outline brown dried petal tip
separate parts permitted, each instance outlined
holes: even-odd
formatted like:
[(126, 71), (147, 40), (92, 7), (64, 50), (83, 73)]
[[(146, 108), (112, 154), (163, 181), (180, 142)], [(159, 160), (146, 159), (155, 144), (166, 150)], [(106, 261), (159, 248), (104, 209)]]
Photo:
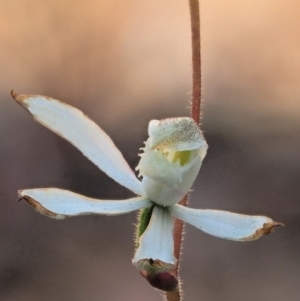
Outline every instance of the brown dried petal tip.
[(16, 100), (17, 100), (18, 94), (12, 89), (10, 93), (12, 97)]
[(38, 212), (48, 217), (58, 219), (63, 219), (68, 216), (66, 216), (59, 214), (57, 214), (47, 209), (40, 204), (40, 203), (28, 196), (22, 196), (19, 192), (19, 197), (18, 201), (24, 200), (29, 204)]
[(31, 95), (20, 94), (22, 95), (17, 94), (14, 90), (13, 90), (12, 89), (10, 93), (11, 95), (17, 103), (22, 105), (23, 107), (23, 104), (22, 104), (24, 100), (25, 99), (31, 96)]
[(264, 224), (262, 229), (263, 233), (264, 234), (266, 235), (272, 232), (274, 232), (274, 227), (281, 226), (285, 227), (284, 226), (284, 224), (283, 223), (275, 222), (269, 222), (271, 223), (266, 223)]
[(251, 241), (256, 240), (265, 235), (267, 235), (270, 233), (274, 232), (274, 227), (280, 226), (284, 226), (284, 224), (282, 223), (271, 221), (273, 222), (264, 223), (262, 227), (255, 231), (255, 232), (253, 235), (243, 238), (242, 241)]

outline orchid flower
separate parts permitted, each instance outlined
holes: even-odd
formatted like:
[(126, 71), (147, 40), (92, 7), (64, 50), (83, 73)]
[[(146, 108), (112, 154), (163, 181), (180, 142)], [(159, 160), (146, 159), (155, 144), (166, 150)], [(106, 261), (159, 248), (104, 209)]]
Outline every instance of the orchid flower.
[(91, 214), (114, 215), (127, 213), (144, 208), (148, 208), (148, 220), (138, 240), (138, 244), (132, 263), (141, 271), (165, 272), (174, 269), (176, 265), (176, 259), (174, 255), (173, 227), (174, 217), (186, 222), (211, 235), (229, 240), (244, 241), (254, 240), (269, 232), (276, 226), (280, 224), (265, 216), (253, 216), (233, 213), (225, 211), (196, 209), (187, 208), (177, 203), (188, 193), (197, 176), (208, 147), (201, 131), (193, 119), (186, 117), (173, 118), (161, 120), (152, 120), (149, 124), (149, 137), (140, 155), (141, 159), (136, 169), (142, 177), (142, 181), (138, 180), (118, 149), (107, 134), (79, 110), (71, 106), (45, 96), (25, 95), (19, 96), (12, 91), (13, 98), (25, 109), (30, 113), (35, 120), (70, 142), (101, 170), (117, 182), (135, 193), (137, 197), (124, 200), (105, 200), (93, 199), (70, 191), (54, 188), (25, 189), (19, 191), (19, 198), (25, 200), (39, 212), (49, 217), (58, 219), (85, 214)]

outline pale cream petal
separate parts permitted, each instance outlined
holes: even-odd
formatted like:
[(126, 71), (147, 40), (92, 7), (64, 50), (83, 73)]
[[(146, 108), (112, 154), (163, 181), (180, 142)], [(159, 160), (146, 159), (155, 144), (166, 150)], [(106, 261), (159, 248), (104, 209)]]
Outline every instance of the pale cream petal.
[(151, 273), (165, 272), (174, 269), (176, 265), (176, 260), (174, 256), (173, 224), (173, 219), (172, 217), (166, 208), (155, 206), (152, 212), (151, 220), (147, 228), (140, 238), (139, 241), (139, 245), (132, 261), (134, 266), (136, 266), (139, 270)]
[(49, 217), (59, 219), (63, 219), (66, 217), (88, 214), (113, 215), (128, 213), (133, 211), (152, 206), (151, 202), (143, 197), (139, 197), (125, 200), (100, 200), (87, 197), (70, 191), (54, 188), (42, 188), (40, 189), (28, 189), (19, 191), (19, 198), (25, 200), (39, 212)]
[(110, 177), (120, 184), (139, 195), (143, 195), (144, 193), (141, 183), (135, 176), (133, 172), (123, 157), (121, 153), (107, 134), (91, 120), (79, 110), (71, 106), (45, 96), (25, 95), (18, 96), (12, 91), (12, 95), (16, 101), (32, 115), (34, 119), (73, 144), (77, 148), (90, 160)]
[(251, 241), (259, 238), (265, 234), (269, 234), (275, 226), (283, 226), (283, 224), (275, 222), (270, 218), (263, 216), (255, 216), (239, 214), (226, 211), (214, 210), (205, 210), (188, 208), (177, 204), (169, 208), (170, 213), (175, 217), (194, 226), (202, 231), (214, 236), (226, 239), (240, 241)]

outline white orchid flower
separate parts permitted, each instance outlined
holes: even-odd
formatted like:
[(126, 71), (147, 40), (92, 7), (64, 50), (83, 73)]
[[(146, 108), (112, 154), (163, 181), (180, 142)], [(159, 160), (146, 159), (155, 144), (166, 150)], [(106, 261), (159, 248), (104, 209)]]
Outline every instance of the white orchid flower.
[(17, 96), (12, 90), (12, 97), (32, 115), (34, 119), (70, 142), (98, 167), (117, 182), (135, 193), (138, 197), (125, 200), (102, 200), (94, 199), (65, 190), (54, 188), (27, 189), (19, 191), (19, 197), (25, 200), (39, 212), (47, 216), (58, 219), (85, 214), (93, 214), (114, 215), (126, 213), (148, 207), (150, 216), (144, 231), (139, 238), (138, 245), (132, 262), (138, 269), (147, 271), (164, 272), (174, 269), (176, 265), (176, 259), (174, 255), (173, 222), (174, 217), (186, 222), (211, 235), (222, 238), (239, 241), (245, 241), (254, 240), (271, 231), (274, 226), (282, 225), (265, 216), (251, 216), (216, 210), (191, 209), (177, 204), (190, 189), (198, 173), (207, 150), (207, 144), (198, 126), (192, 119), (187, 117), (166, 119), (161, 121), (152, 120), (149, 125), (149, 138), (146, 142), (137, 169), (143, 178), (140, 182), (108, 135), (79, 110), (61, 102), (44, 96), (24, 95)]

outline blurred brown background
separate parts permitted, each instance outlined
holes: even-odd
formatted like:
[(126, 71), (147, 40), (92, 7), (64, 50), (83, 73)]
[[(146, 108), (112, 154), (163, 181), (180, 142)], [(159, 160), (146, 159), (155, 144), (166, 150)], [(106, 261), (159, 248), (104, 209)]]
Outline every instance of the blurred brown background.
[[(150, 119), (187, 115), (191, 88), (191, 58), (188, 2), (180, 0), (123, 1), (109, 0), (76, 1), (64, 0), (0, 0), (0, 200), (0, 300), (8, 301), (113, 300), (161, 300), (159, 293), (155, 292), (131, 265), (135, 213), (116, 217), (88, 216), (59, 221), (49, 219), (34, 212), (25, 202), (17, 203), (17, 190), (23, 188), (46, 187), (60, 187), (98, 198), (128, 198), (131, 194), (106, 176), (69, 144), (35, 122), (9, 96), (10, 89), (14, 88), (16, 92), (47, 95), (78, 107), (99, 124), (113, 139), (133, 168), (138, 164), (138, 149), (147, 137), (147, 125)], [(299, 299), (300, 261), (299, 249), (300, 209), (299, 183), (300, 173), (300, 55), (299, 20), (300, 2), (296, 0), (239, 1), (203, 0), (201, 4), (203, 77), (204, 94), (203, 127), (210, 148), (195, 185), (190, 204), (192, 207), (221, 209), (250, 214), (264, 214), (286, 224), (286, 228), (253, 243), (237, 243), (213, 238), (187, 225), (181, 274), (183, 280), (186, 300), (214, 301), (218, 300), (243, 301), (294, 301)]]

